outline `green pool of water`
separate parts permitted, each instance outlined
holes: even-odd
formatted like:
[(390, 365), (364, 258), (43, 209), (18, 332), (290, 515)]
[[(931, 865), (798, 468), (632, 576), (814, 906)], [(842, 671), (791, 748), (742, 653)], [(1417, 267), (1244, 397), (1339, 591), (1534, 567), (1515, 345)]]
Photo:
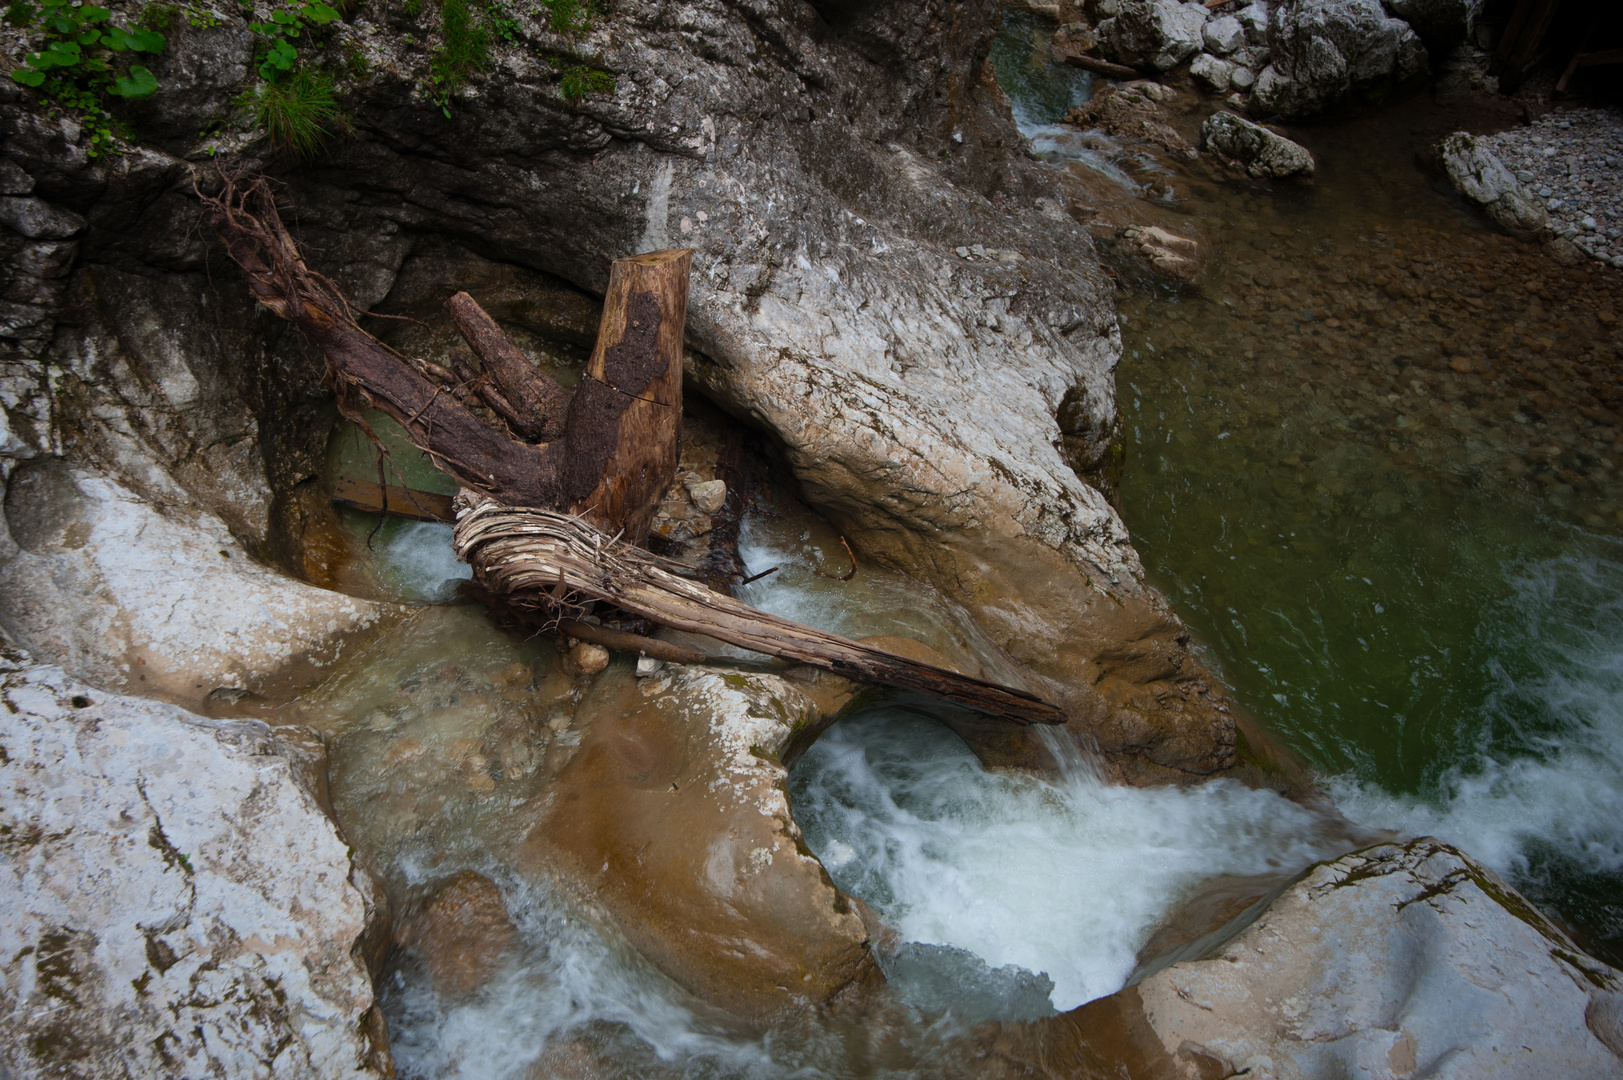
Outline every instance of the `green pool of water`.
[(1619, 539), (1618, 431), (1593, 386), (1616, 368), (1604, 320), (1618, 283), (1584, 267), (1562, 271), (1536, 250), (1492, 234), (1416, 168), (1415, 154), (1443, 118), (1424, 100), (1379, 117), (1298, 133), (1320, 159), (1316, 185), (1272, 191), (1237, 182), (1204, 185), (1184, 207), (1207, 246), (1207, 269), (1195, 290), (1144, 287), (1120, 297), (1125, 351), (1117, 382), (1127, 447), (1121, 506), (1149, 575), (1196, 631), (1210, 660), (1253, 715), (1327, 777), (1344, 808), (1362, 822), (1445, 836), (1507, 874), (1615, 964), (1623, 959), (1623, 552)]

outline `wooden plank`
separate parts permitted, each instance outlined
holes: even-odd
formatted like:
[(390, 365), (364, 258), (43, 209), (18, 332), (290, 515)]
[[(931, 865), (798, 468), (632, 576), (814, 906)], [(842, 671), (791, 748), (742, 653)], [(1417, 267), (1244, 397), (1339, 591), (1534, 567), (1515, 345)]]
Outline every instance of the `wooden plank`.
[(914, 660), (763, 612), (662, 569), (652, 557), (631, 545), (611, 539), (580, 517), (547, 511), (510, 508), (467, 491), (459, 498), (466, 507), (452, 537), (458, 556), (474, 567), (476, 580), (516, 605), (527, 601), (541, 607), (572, 602), (571, 595), (605, 601), (667, 627), (714, 638), (746, 649), (827, 669), (845, 677), (932, 695), (1016, 723), (1065, 723), (1063, 711), (1033, 694)]
[(335, 483), (332, 499), (334, 505), (418, 521), (454, 522), (453, 496), (390, 485), (386, 486), (372, 482), (341, 478)]

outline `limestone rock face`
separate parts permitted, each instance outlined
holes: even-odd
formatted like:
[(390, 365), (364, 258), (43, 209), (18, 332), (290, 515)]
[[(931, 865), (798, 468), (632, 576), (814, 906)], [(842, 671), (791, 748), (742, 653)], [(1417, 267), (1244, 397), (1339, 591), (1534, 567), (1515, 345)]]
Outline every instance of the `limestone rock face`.
[(784, 678), (670, 665), (642, 680), (622, 669), (600, 675), (575, 712), (582, 742), (554, 783), (545, 814), (526, 842), (530, 859), (561, 870), (609, 914), (642, 954), (691, 991), (743, 1017), (763, 1018), (829, 998), (875, 972), (862, 919), (834, 887), (801, 839), (784, 793), (787, 774), (780, 757), (797, 729), (815, 726), (824, 716), (812, 697)]
[(205, 702), (255, 693), (335, 660), (349, 642), (381, 628), (398, 616), (396, 607), (357, 599), (296, 582), (254, 562), (217, 516), (198, 510), (190, 521), (171, 519), (106, 477), (55, 458), (39, 458), (12, 471), (4, 503), (7, 535), (0, 535), (0, 626), (37, 658), (63, 667), (92, 684), (201, 708)]
[[(1032, 163), (983, 58), (1005, 10), (997, 0), (913, 0), (877, 5), (764, 2), (745, 19), (728, 0), (625, 0), (578, 38), (553, 33), (544, 6), (514, 12), (514, 42), (493, 42), (492, 76), (471, 77), (448, 108), (428, 99), (432, 59), (379, 9), (358, 10), (330, 28), (329, 50), (366, 59), (365, 74), (344, 76), (345, 102), (362, 133), (287, 179), (301, 237), (359, 305), (390, 307), (403, 265), (418, 252), (464, 250), (601, 295), (611, 259), (668, 245), (696, 248), (688, 321), (690, 385), (779, 441), (806, 494), (865, 558), (894, 565), (965, 598), (967, 616), (1088, 715), (1137, 734), (1114, 750), (1195, 772), (1222, 766), (1233, 735), (1164, 601), (1146, 586), (1126, 530), (1102, 493), (1080, 479), (1108, 463), (1116, 428), (1113, 370), (1121, 352), (1110, 289), (1085, 228), (1050, 211), (1086, 194), (1070, 175)], [(233, 14), (217, 30), (217, 57), (188, 37), (162, 93), (175, 98), (136, 130), (157, 147), (96, 161), (17, 87), (0, 95), (0, 129), (17, 188), (88, 224), (70, 238), (21, 240), (4, 254), (34, 290), (0, 336), (0, 382), (11, 458), (70, 453), (155, 505), (212, 510), (251, 551), (279, 561), (321, 499), (311, 484), (326, 428), (311, 351), (253, 307), (199, 224), (188, 161), (255, 148), (244, 132), (217, 136), (199, 151), (194, 131), (233, 121), (220, 87), (242, 63), (241, 21)], [(1153, 18), (1170, 60), (1199, 49), (1205, 8), (1158, 1)], [(615, 77), (615, 89), (566, 100), (552, 55), (586, 56)], [(1166, 654), (1171, 664), (1125, 665), (1132, 677), (1101, 680), (1092, 658), (1126, 651)], [(415, 297), (459, 290), (453, 260), (430, 261), (445, 278), (410, 282)]]
[(1270, 7), (1268, 41), (1271, 62), (1259, 75), (1253, 93), (1252, 110), (1292, 118), (1314, 114), (1354, 96), (1367, 99), (1377, 97), (1425, 72), (1427, 61), (1424, 45), (1406, 22), (1389, 14), (1378, 0), (1282, 0)]
[(20, 665), (14, 653), (0, 676), (0, 821), (4, 821), (0, 893), (0, 1071), (9, 1076), (126, 1077), (282, 1077), (324, 1080), (392, 1075), (386, 1033), (362, 955), (380, 912), (335, 827), (275, 748), (272, 730), (257, 722), (210, 722), (169, 705), (106, 694), (65, 677), (58, 669)]
[(1528, 238), (1535, 237), (1549, 229), (1550, 222), (1547, 211), (1521, 184), (1503, 163), (1483, 141), (1465, 132), (1456, 132), (1444, 138), (1439, 147), (1439, 156), (1446, 174), (1463, 197), (1482, 208), (1489, 217), (1509, 233)]
[(1186, 61), (1203, 47), (1203, 31), (1208, 18), (1208, 11), (1199, 3), (1180, 4), (1174, 0), (1122, 0), (1116, 15), (1101, 22), (1098, 27), (1099, 39), (1106, 56), (1119, 63), (1166, 72)]
[(1221, 1066), (1213, 1075), (1243, 1075), (1282, 1080), (1320, 1080), (1353, 1075), (1389, 1080), (1414, 1076), (1598, 1078), (1623, 1076), (1616, 1036), (1617, 1001), (1623, 975), (1583, 954), (1520, 895), (1470, 857), (1432, 838), (1369, 848), (1321, 865), (1289, 890), (1215, 958), (1173, 965), (1138, 985), (1144, 1015), (1168, 1055), (1186, 1068)]
[(1314, 159), (1307, 149), (1262, 126), (1225, 111), (1215, 113), (1203, 124), (1202, 133), (1206, 148), (1224, 162), (1244, 169), (1251, 177), (1281, 179), (1297, 176), (1312, 177), (1315, 167)]

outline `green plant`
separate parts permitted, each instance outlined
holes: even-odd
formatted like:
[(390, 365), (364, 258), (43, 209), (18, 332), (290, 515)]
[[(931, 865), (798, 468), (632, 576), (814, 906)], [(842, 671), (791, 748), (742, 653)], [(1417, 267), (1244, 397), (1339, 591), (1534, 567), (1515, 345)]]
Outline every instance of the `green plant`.
[(602, 14), (602, 6), (599, 0), (541, 0), (549, 15), (549, 25), (553, 31), (560, 34), (571, 35), (582, 33), (589, 29), (593, 21)]
[(353, 129), (338, 107), (331, 78), (321, 72), (300, 68), (284, 81), (264, 83), (242, 103), (252, 108), (276, 150), (294, 157), (309, 158), (324, 150), (333, 134), (348, 134)]
[(303, 0), (294, 7), (278, 8), (271, 12), (270, 21), (250, 23), (250, 29), (264, 37), (267, 43), (261, 58), (259, 72), (262, 78), (269, 81), (294, 70), (298, 63), (298, 52), (293, 43), (314, 27), (324, 26), (338, 19), (341, 13), (318, 0)]
[(435, 88), (434, 99), (446, 117), (450, 117), (449, 101), (451, 93), (471, 71), (484, 69), (489, 63), (490, 34), (476, 17), (476, 12), (468, 0), (442, 0), (443, 32), (441, 44), (437, 47), (430, 68), (430, 75)]
[(611, 92), (615, 89), (616, 81), (613, 75), (605, 71), (582, 65), (576, 65), (564, 71), (560, 81), (560, 91), (565, 100), (572, 104), (581, 100), (589, 94)]
[(32, 26), (38, 13), (31, 3), (26, 0), (10, 0), (6, 10), (5, 20), (9, 25), (21, 29), (25, 29)]
[(140, 21), (143, 26), (156, 31), (164, 31), (169, 29), (174, 19), (179, 13), (178, 9), (172, 4), (163, 3), (151, 5), (142, 12)]
[(6, 13), (8, 21), (33, 23), (36, 17), (42, 20), (45, 37), (43, 50), (26, 55), (10, 75), (16, 83), (38, 90), (64, 108), (80, 114), (92, 136), (88, 155), (94, 158), (113, 149), (116, 123), (104, 104), (107, 96), (136, 100), (148, 97), (158, 88), (157, 80), (143, 64), (123, 65), (121, 53), (160, 53), (166, 46), (164, 35), (150, 28), (127, 29), (110, 22), (111, 9), (65, 0), (42, 0), (37, 12), (23, 0), (14, 0)]
[(351, 76), (357, 79), (365, 79), (370, 72), (370, 62), (365, 52), (360, 47), (354, 47), (350, 52), (347, 58), (346, 65)]

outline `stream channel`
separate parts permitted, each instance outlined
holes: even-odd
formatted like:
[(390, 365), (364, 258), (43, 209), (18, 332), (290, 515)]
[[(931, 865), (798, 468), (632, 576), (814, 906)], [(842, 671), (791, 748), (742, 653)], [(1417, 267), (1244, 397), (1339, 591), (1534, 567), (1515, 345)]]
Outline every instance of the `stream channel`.
[[(1178, 216), (1206, 250), (1200, 286), (1171, 289), (1120, 263), (1124, 357), (1116, 378), (1126, 446), (1120, 503), (1150, 577), (1194, 629), (1204, 656), (1269, 732), (1321, 774), (1340, 809), (1360, 824), (1449, 839), (1512, 878), (1612, 964), (1623, 957), (1623, 528), (1619, 433), (1584, 417), (1585, 390), (1571, 363), (1606, 340), (1617, 286), (1493, 234), (1415, 166), (1414, 153), (1438, 119), (1429, 99), (1299, 134), (1320, 161), (1315, 184), (1271, 190), (1248, 183), (1174, 180), (1132, 150), (1055, 125), (1088, 91), (1089, 77), (1050, 66), (1041, 27), (1013, 16), (993, 55), (1023, 131), (1054, 167), (1087, 171), (1092, 189)], [(807, 840), (839, 887), (869, 903), (898, 938), (882, 955), (896, 1005), (856, 1021), (806, 1015), (761, 1032), (705, 1007), (643, 961), (611, 928), (525, 867), (520, 845), (549, 776), (578, 744), (571, 683), (544, 639), (515, 644), (473, 607), (444, 604), (459, 576), (444, 527), (350, 515), (350, 546), (393, 594), (429, 605), (285, 711), (328, 736), (334, 805), (349, 840), (399, 896), (466, 869), (499, 885), (517, 933), (504, 966), (472, 996), (443, 997), (410, 953), (384, 974), (382, 997), (402, 1077), (699, 1076), (969, 1076), (953, 1039), (983, 1019), (1037, 1019), (1116, 991), (1133, 977), (1158, 927), (1198, 885), (1289, 877), (1349, 847), (1345, 828), (1301, 804), (1226, 780), (1182, 790), (1105, 785), (1074, 751), (1057, 780), (988, 773), (948, 729), (912, 711), (873, 709), (831, 728), (790, 772), (790, 799)], [(869, 566), (847, 583), (819, 568), (846, 566), (836, 533), (783, 496), (746, 517), (739, 551), (749, 569), (783, 568), (743, 592), (757, 606), (854, 636), (900, 633), (951, 653), (970, 647), (950, 599)], [(333, 467), (368, 478), (365, 447), (338, 438)], [(408, 483), (435, 487), (434, 473), (406, 465)]]

